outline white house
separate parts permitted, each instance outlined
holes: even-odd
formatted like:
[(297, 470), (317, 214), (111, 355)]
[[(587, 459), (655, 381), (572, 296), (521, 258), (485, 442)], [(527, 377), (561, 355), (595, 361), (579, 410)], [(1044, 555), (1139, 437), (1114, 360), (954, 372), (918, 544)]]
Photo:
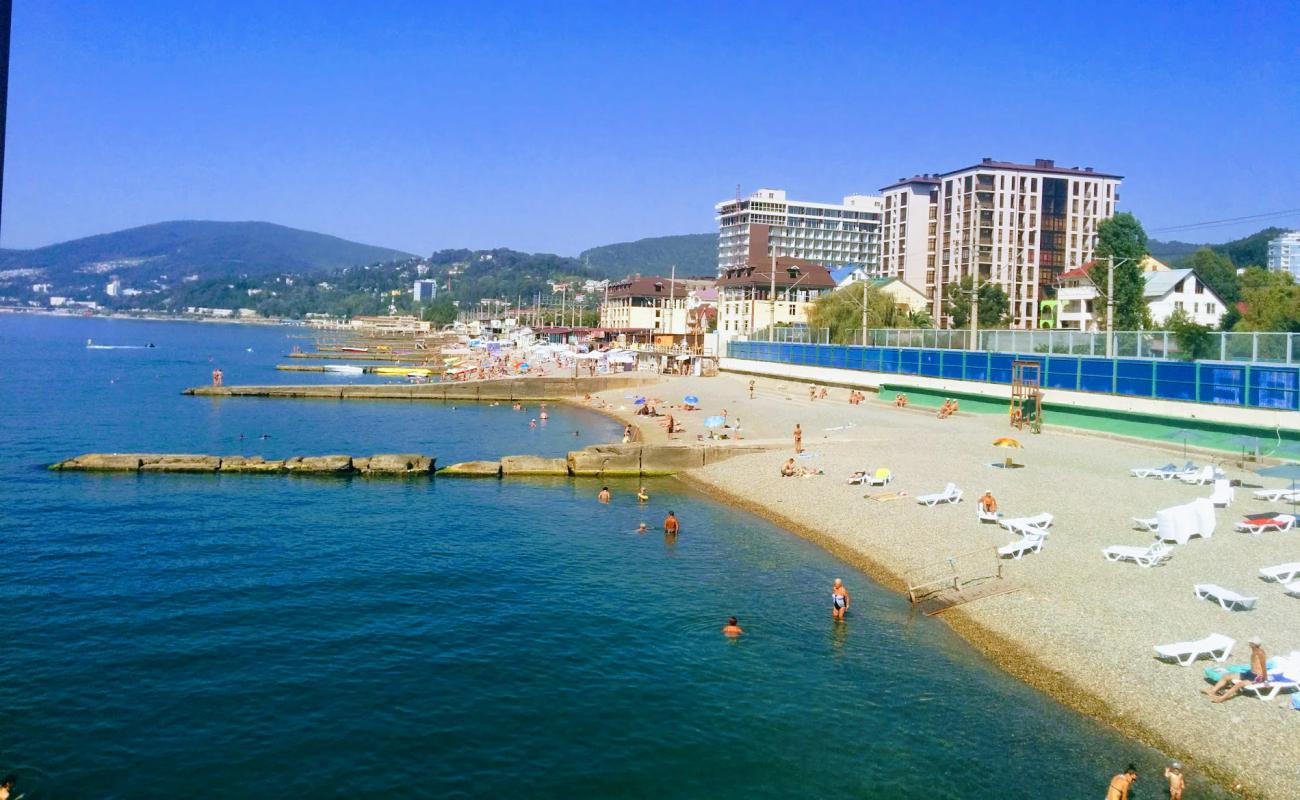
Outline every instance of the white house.
[(1227, 310), (1225, 302), (1191, 269), (1177, 269), (1165, 271), (1146, 273), (1144, 294), (1152, 321), (1161, 326), (1177, 310), (1185, 311), (1193, 323), (1217, 327), (1222, 316)]

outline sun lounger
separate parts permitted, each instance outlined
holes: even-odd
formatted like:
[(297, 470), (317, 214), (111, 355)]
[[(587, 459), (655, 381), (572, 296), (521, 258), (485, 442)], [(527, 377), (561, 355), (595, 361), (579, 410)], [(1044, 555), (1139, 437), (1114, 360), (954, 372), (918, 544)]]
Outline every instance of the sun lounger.
[(865, 470), (864, 470), (859, 473), (855, 473), (850, 475), (846, 482), (849, 485), (865, 485), (870, 476), (870, 472)]
[(1003, 515), (999, 512), (986, 512), (978, 503), (976, 507), (977, 519), (982, 523), (995, 523), (999, 522)]
[(1147, 547), (1119, 545), (1104, 548), (1103, 553), (1107, 561), (1116, 562), (1128, 560), (1133, 561), (1143, 568), (1149, 568), (1162, 564), (1170, 558), (1173, 552), (1173, 546), (1163, 542), (1158, 541)]
[(1196, 584), (1194, 588), (1194, 594), (1199, 599), (1211, 600), (1216, 602), (1225, 610), (1231, 610), (1235, 607), (1239, 607), (1246, 611), (1254, 608), (1257, 602), (1258, 597), (1248, 597), (1215, 584)]
[(1235, 491), (1226, 479), (1219, 479), (1214, 482), (1214, 489), (1209, 498), (1214, 505), (1220, 507), (1225, 507), (1231, 504), (1235, 498)]
[(1048, 512), (1044, 512), (1031, 517), (1012, 518), (999, 520), (999, 524), (1010, 532), (1025, 535), (1046, 535), (1053, 521), (1053, 515)]
[(1236, 530), (1257, 535), (1270, 531), (1284, 532), (1292, 529), (1296, 523), (1296, 517), (1288, 514), (1281, 514), (1267, 519), (1244, 519), (1236, 525)]
[(1259, 571), (1262, 579), (1269, 581), (1286, 584), (1295, 581), (1300, 574), (1300, 562), (1290, 562), (1269, 567), (1261, 568)]
[(1211, 465), (1205, 467), (1190, 473), (1185, 473), (1180, 476), (1182, 481), (1190, 485), (1207, 485), (1219, 480), (1226, 479), (1224, 473), (1219, 469)]
[(1195, 474), (1199, 468), (1192, 462), (1187, 462), (1182, 468), (1171, 463), (1161, 467), (1143, 468), (1134, 468), (1129, 471), (1135, 477), (1155, 477), (1164, 480), (1170, 480)]
[(1023, 535), (1020, 540), (1001, 547), (997, 551), (1000, 557), (1011, 557), (1017, 561), (1025, 554), (1031, 552), (1035, 553), (1040, 552), (1045, 539), (1042, 535)]
[(1143, 518), (1133, 517), (1132, 519), (1137, 529), (1150, 532), (1156, 531), (1158, 527), (1158, 517)]
[(1235, 644), (1235, 640), (1225, 635), (1215, 633), (1197, 641), (1154, 646), (1158, 658), (1175, 661), (1182, 666), (1189, 666), (1196, 660), (1203, 656), (1210, 656), (1218, 663), (1226, 660)]
[(1300, 502), (1300, 489), (1260, 489), (1253, 492), (1254, 498), (1273, 502), (1283, 501), (1288, 502)]
[(1296, 597), (1300, 597), (1300, 581), (1293, 581), (1283, 585), (1284, 592), (1290, 596)]
[[(1280, 693), (1300, 690), (1300, 651), (1293, 651), (1287, 655), (1269, 659), (1266, 665), (1268, 672), (1267, 680), (1256, 683), (1243, 684), (1241, 691), (1265, 701), (1274, 700)], [(1243, 674), (1249, 671), (1250, 666), (1243, 665), (1211, 666), (1205, 668), (1204, 673), (1206, 680), (1216, 683), (1229, 673)]]
[(890, 483), (893, 477), (891, 470), (884, 468), (878, 468), (874, 474), (868, 477), (865, 482), (867, 486), (884, 486)]
[(955, 503), (960, 502), (962, 496), (962, 492), (954, 483), (948, 483), (943, 491), (935, 494), (921, 495), (917, 497), (917, 503), (932, 507), (940, 503)]

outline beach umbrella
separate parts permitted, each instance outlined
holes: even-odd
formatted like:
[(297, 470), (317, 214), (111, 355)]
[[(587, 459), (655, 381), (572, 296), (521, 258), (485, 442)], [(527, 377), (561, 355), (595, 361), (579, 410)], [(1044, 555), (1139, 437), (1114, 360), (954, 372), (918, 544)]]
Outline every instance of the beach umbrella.
[(1259, 476), (1287, 479), (1291, 480), (1292, 500), (1292, 512), (1294, 516), (1296, 508), (1296, 497), (1294, 493), (1300, 480), (1300, 463), (1285, 463), (1255, 471)]
[[(1001, 448), (1016, 449), (1022, 449), (1021, 443), (1013, 437), (1001, 437), (993, 441), (993, 446)], [(1002, 466), (1008, 469), (1013, 466), (1012, 456), (1008, 455), (1005, 460)]]
[(634, 405), (640, 406), (645, 404), (647, 402), (645, 397), (637, 397), (634, 401)]
[(1181, 439), (1184, 446), (1184, 460), (1187, 456), (1187, 441), (1192, 438), (1196, 437), (1200, 432), (1195, 430), (1185, 429), (1177, 429), (1166, 434), (1163, 438), (1177, 440)]
[(705, 419), (703, 424), (707, 428), (714, 428), (724, 426), (726, 421), (725, 418), (719, 415), (711, 416)]
[(698, 405), (700, 401), (698, 397), (694, 395), (686, 395), (684, 398), (684, 402), (691, 405)]
[(1254, 452), (1256, 461), (1259, 461), (1259, 454), (1260, 444), (1262, 440), (1258, 437), (1246, 435), (1240, 435), (1229, 438), (1226, 442), (1235, 446), (1239, 446), (1243, 451), (1243, 459), (1244, 461), (1245, 451), (1250, 450)]

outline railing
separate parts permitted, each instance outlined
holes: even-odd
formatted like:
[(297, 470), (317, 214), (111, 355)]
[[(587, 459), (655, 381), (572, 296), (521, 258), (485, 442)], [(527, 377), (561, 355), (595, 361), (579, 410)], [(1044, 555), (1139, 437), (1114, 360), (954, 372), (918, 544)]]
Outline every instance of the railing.
[(813, 344), (786, 342), (731, 341), (727, 351), (731, 358), (1001, 384), (1011, 384), (1013, 360), (1038, 360), (1044, 388), (1255, 408), (1300, 410), (1300, 367), (1268, 364), (1239, 364), (1216, 362), (1189, 362), (1147, 358), (1113, 358), (1022, 352), (1014, 353), (952, 349)]
[[(1013, 330), (991, 329), (978, 331), (978, 350), (1007, 353), (1061, 354), (1088, 356), (1105, 356), (1105, 333), (1064, 330)], [(1300, 333), (1272, 332), (1211, 332), (1208, 360), (1232, 362), (1300, 365)], [(963, 329), (869, 329), (866, 344), (870, 346), (939, 349), (970, 349), (970, 331)], [(1170, 331), (1116, 331), (1113, 357), (1167, 360), (1183, 360), (1176, 338)], [(828, 338), (778, 338), (774, 341), (827, 342)], [(862, 345), (861, 331), (854, 331), (852, 341)]]

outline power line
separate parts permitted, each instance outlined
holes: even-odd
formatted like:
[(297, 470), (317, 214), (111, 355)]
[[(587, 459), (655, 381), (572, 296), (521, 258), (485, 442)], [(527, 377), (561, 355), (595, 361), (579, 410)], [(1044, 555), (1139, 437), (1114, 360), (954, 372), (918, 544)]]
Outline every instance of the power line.
[(1208, 227), (1212, 227), (1285, 216), (1300, 214), (1300, 208), (1289, 209), (1231, 218), (1157, 228), (1153, 228), (1148, 232), (1165, 232), (1189, 230)]

